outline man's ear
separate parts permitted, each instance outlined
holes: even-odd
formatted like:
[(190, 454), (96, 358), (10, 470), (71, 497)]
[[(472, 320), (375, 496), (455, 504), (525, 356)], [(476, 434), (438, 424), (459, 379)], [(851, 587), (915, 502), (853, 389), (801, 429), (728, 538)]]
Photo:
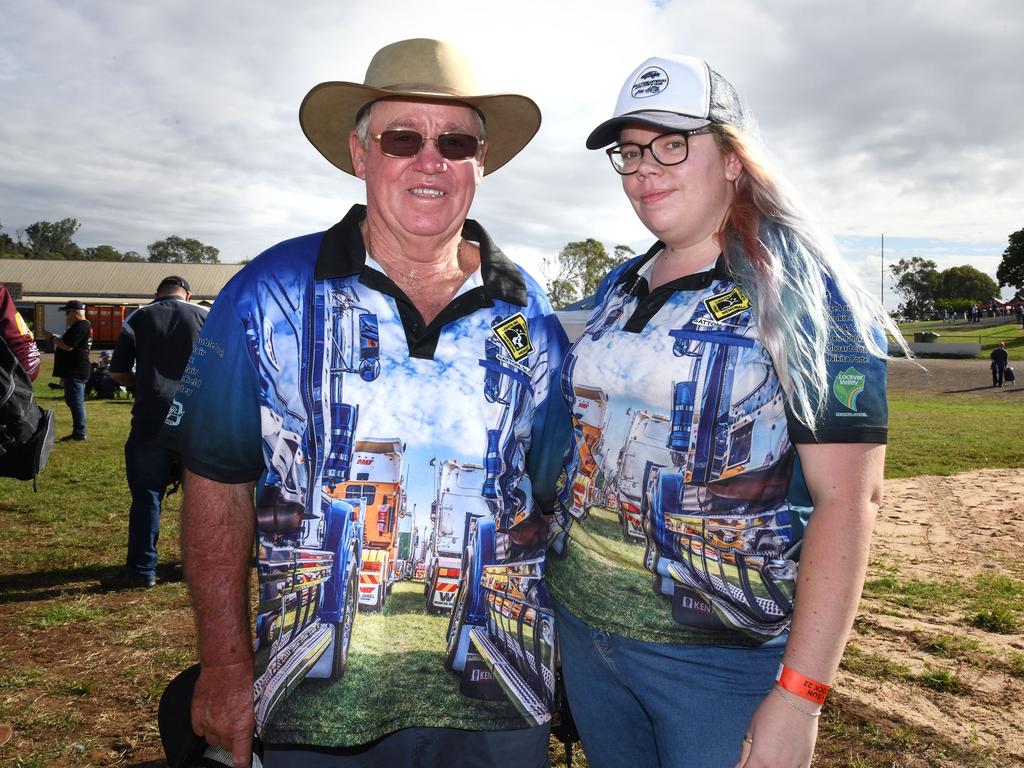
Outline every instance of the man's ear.
[(365, 179), (365, 162), (367, 150), (363, 145), (356, 132), (352, 131), (349, 135), (349, 149), (355, 175), (361, 179)]

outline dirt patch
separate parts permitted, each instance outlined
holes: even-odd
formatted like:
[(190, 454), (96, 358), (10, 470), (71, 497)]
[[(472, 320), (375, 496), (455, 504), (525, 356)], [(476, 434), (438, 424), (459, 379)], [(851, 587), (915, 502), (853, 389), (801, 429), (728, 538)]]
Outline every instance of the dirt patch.
[[(1024, 651), (1024, 633), (986, 631), (971, 625), (977, 605), (956, 600), (956, 587), (977, 582), (1003, 584), (1006, 578), (1024, 580), (1020, 543), (1024, 538), (1024, 470), (982, 470), (949, 477), (921, 477), (888, 481), (873, 543), (872, 579), (891, 577), (913, 598), (918, 585), (949, 584), (950, 601), (943, 603), (943, 588), (936, 588), (935, 607), (924, 609), (902, 606), (899, 585), (892, 592), (867, 590), (851, 643), (871, 664), (861, 664), (848, 653), (836, 685), (847, 698), (849, 709), (867, 713), (870, 719), (888, 718), (923, 742), (966, 750), (962, 765), (1024, 765), (1024, 679), (1016, 655)], [(877, 668), (885, 660), (904, 667), (912, 675), (938, 671), (931, 679), (938, 683), (933, 689)], [(909, 753), (898, 765), (936, 765), (925, 754), (915, 761)]]
[[(942, 359), (935, 358), (910, 361), (902, 359), (890, 360), (888, 368), (888, 383), (891, 391), (924, 392), (935, 394), (959, 394), (992, 397), (1009, 397), (1021, 402), (1020, 398), (1024, 397), (1024, 380), (1019, 380), (1014, 384), (1007, 384), (1001, 388), (993, 387), (989, 361), (974, 359), (964, 360)], [(1018, 362), (1016, 368), (1024, 376), (1024, 363)]]

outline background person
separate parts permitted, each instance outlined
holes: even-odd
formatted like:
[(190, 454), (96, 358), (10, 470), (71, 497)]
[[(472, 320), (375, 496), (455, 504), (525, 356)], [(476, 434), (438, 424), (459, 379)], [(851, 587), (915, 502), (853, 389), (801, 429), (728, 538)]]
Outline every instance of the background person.
[(1001, 341), (998, 347), (992, 350), (990, 354), (993, 387), (1002, 387), (1004, 383), (1005, 371), (1008, 364), (1008, 354), (1005, 343)]
[[(600, 386), (607, 398), (603, 456), (622, 456), (617, 481), (623, 536), (640, 544), (624, 547), (599, 510), (578, 508), (570, 491), (580, 482), (585, 444), (580, 440), (570, 450), (552, 538), (558, 557), (548, 558), (549, 587), (555, 601), (568, 699), (591, 767), (808, 766), (813, 752), (821, 702), (838, 665), (862, 588), (872, 527), (881, 497), (887, 421), (885, 343), (876, 324), (892, 328), (882, 309), (844, 273), (834, 246), (797, 208), (781, 180), (764, 162), (733, 87), (701, 59), (681, 56), (649, 58), (625, 80), (613, 116), (590, 133), (586, 147), (606, 150), (635, 213), (659, 241), (648, 251), (613, 270), (599, 288), (589, 325), (567, 355), (565, 392)], [(648, 442), (640, 461), (629, 463), (640, 438)], [(811, 687), (814, 701), (799, 695)]]
[(71, 413), (73, 425), (71, 434), (62, 437), (59, 441), (87, 441), (85, 398), (85, 391), (88, 380), (92, 372), (89, 356), (91, 345), (91, 323), (85, 319), (85, 304), (72, 299), (58, 309), (65, 312), (67, 328), (64, 334), (58, 338), (52, 334), (55, 349), (53, 376), (61, 378), (64, 391), (65, 401)]
[(156, 440), (207, 314), (205, 308), (189, 303), (190, 285), (184, 278), (172, 274), (160, 282), (152, 302), (135, 310), (123, 324), (108, 370), (114, 381), (133, 390), (135, 395), (130, 433), (124, 447), (126, 476), (132, 499), (129, 515), (127, 556), (124, 567), (116, 573), (101, 579), (101, 586), (108, 589), (151, 587), (156, 583), (157, 549), (162, 501), (176, 461), (174, 454)]
[(0, 282), (0, 333), (28, 376), (30, 380), (34, 381), (38, 374), (41, 356), (32, 333), (16, 308), (14, 301), (5, 285)]
[[(210, 743), (231, 750), (236, 765), (247, 765), (254, 725), (264, 739), (264, 766), (493, 766), (533, 768), (547, 764), (547, 714), (531, 722), (510, 702), (467, 699), (442, 663), (447, 622), (423, 617), (411, 635), (397, 606), (374, 621), (335, 622), (332, 649), (350, 635), (390, 649), (360, 661), (374, 666), (373, 693), (358, 687), (359, 712), (339, 703), (352, 688), (352, 663), (331, 673), (303, 669), (300, 675), (332, 678), (299, 683), (275, 711), (270, 702), (281, 686), (269, 659), (287, 658), (291, 634), (316, 635), (320, 623), (275, 630), (281, 612), (275, 576), (284, 566), (273, 554), (298, 549), (312, 563), (327, 544), (319, 532), (334, 525), (337, 493), (361, 468), (346, 469), (358, 442), (388, 440), (403, 449), (405, 508), (430, 508), (438, 463), (488, 469), (488, 492), (475, 502), (487, 509), (503, 544), (496, 565), (544, 557), (541, 511), (550, 511), (569, 422), (556, 392), (566, 339), (539, 285), (502, 253), (479, 224), (466, 218), (480, 181), (520, 152), (539, 128), (540, 112), (530, 99), (515, 94), (481, 96), (463, 54), (441, 41), (420, 39), (397, 42), (377, 51), (363, 83), (327, 82), (312, 88), (299, 111), (306, 136), (331, 163), (365, 181), (367, 206), (356, 205), (331, 230), (282, 242), (249, 263), (224, 289), (210, 313), (164, 432), (180, 447), (186, 469), (182, 544), (197, 623), (202, 671), (193, 694), (192, 727)], [(255, 670), (248, 621), (248, 566), (255, 532), (262, 583)], [(376, 533), (378, 502), (369, 500), (361, 518)], [(438, 686), (450, 693), (443, 707), (422, 698)], [(416, 668), (421, 677), (413, 686), (403, 677)], [(300, 623), (308, 611), (287, 618)]]

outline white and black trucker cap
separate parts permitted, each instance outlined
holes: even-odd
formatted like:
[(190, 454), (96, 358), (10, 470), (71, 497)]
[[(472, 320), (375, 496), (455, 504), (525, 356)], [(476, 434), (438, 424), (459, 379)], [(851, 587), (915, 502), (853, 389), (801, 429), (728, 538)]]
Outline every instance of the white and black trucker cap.
[(617, 141), (620, 130), (626, 124), (639, 124), (681, 130), (696, 130), (712, 123), (741, 127), (743, 123), (743, 110), (733, 86), (701, 59), (691, 56), (673, 55), (648, 58), (627, 78), (620, 92), (613, 116), (592, 131), (586, 142), (587, 149), (599, 149)]

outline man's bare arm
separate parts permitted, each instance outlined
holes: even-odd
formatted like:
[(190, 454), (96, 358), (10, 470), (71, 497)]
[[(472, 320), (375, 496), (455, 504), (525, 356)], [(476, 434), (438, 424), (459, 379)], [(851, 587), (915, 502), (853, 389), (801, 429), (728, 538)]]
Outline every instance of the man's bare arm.
[(201, 670), (192, 702), (192, 728), (211, 745), (222, 747), (232, 753), (236, 768), (248, 768), (255, 725), (253, 707), (253, 657), (250, 627), (248, 564), (253, 542), (255, 520), (252, 483), (226, 484), (216, 482), (185, 470), (181, 546), (196, 622)]

